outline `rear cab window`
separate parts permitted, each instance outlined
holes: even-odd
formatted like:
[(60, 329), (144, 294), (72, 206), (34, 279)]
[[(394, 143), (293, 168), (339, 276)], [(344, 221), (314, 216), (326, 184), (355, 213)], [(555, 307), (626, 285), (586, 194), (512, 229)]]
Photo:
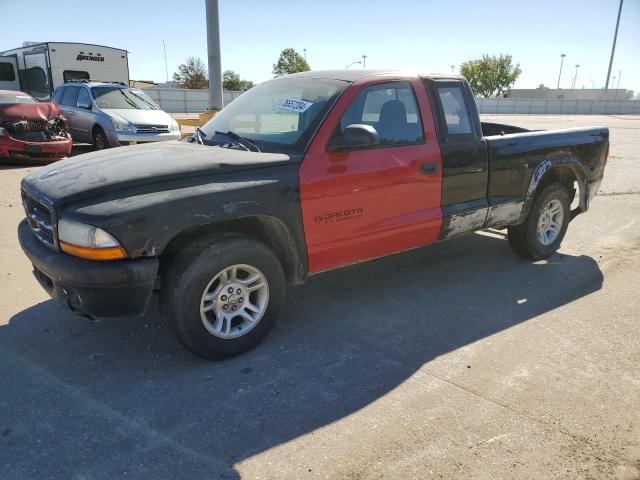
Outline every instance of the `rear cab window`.
[(436, 87), (442, 108), (448, 134), (451, 135), (464, 135), (473, 133), (472, 125), (470, 115), (464, 99), (464, 93), (461, 85), (444, 85)]

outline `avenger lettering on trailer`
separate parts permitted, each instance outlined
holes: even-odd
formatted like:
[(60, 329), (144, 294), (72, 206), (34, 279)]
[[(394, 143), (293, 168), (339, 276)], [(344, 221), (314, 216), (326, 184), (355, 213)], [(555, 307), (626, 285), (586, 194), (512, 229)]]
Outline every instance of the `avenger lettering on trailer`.
[(531, 132), (518, 127), (481, 123), (469, 84), (459, 76), (345, 70), (293, 74), (257, 85), (222, 110), (188, 142), (168, 142), (131, 149), (106, 150), (71, 159), (33, 173), (22, 180), (23, 200), (28, 218), (19, 225), (20, 244), (33, 265), (36, 278), (51, 295), (82, 316), (98, 317), (143, 314), (153, 294), (158, 295), (178, 340), (194, 353), (213, 360), (244, 352), (258, 343), (273, 325), (289, 284), (300, 284), (313, 274), (406, 250), (489, 227), (507, 227), (509, 244), (516, 253), (533, 260), (549, 256), (559, 247), (572, 217), (586, 210), (603, 175), (608, 149), (607, 127)]
[(105, 58), (101, 55), (99, 54), (93, 55), (91, 52), (87, 55), (84, 54), (84, 52), (81, 52), (77, 55), (76, 60), (79, 61), (93, 61), (104, 62)]

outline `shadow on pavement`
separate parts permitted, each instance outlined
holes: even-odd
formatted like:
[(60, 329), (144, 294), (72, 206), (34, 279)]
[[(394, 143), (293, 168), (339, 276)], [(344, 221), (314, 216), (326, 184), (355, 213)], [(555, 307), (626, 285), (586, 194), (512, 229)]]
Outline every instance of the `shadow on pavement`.
[(372, 403), (403, 382), (432, 359), (516, 325), (601, 289), (603, 275), (591, 257), (556, 254), (546, 262), (530, 263), (513, 256), (504, 238), (478, 234), (322, 275), (291, 291), (289, 307), (271, 335), (257, 349), (243, 356), (220, 363), (209, 363), (193, 357), (175, 343), (156, 310), (145, 318), (86, 323), (50, 300), (16, 314), (0, 331), (2, 393), (0, 399), (0, 478), (119, 478), (125, 475), (135, 478), (237, 478), (235, 463), (336, 421)]

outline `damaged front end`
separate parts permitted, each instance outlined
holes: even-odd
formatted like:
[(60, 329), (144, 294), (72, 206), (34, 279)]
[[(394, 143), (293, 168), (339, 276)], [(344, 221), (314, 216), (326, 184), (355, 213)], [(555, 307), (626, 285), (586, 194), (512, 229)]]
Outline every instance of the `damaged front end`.
[(63, 141), (68, 139), (68, 129), (64, 117), (59, 115), (49, 120), (19, 120), (0, 122), (0, 129), (4, 129), (9, 136), (16, 140), (27, 142), (40, 142)]
[(14, 104), (0, 104), (0, 159), (5, 160), (47, 162), (59, 160), (71, 154), (72, 146), (72, 140), (67, 127), (66, 120), (60, 113), (59, 108), (56, 104), (48, 102), (46, 103)]

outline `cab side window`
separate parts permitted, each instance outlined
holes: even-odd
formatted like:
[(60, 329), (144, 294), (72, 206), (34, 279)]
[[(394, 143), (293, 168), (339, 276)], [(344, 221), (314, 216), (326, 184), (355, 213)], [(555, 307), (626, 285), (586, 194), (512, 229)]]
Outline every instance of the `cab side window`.
[(469, 112), (465, 105), (464, 94), (460, 86), (439, 86), (437, 89), (442, 107), (447, 127), (447, 130), (450, 135), (467, 134), (472, 134), (472, 125), (470, 119)]
[(81, 87), (66, 87), (64, 92), (62, 96), (60, 104), (65, 106), (76, 107), (77, 105), (78, 94)]
[(77, 105), (91, 105), (91, 100), (88, 92), (86, 88), (84, 88), (80, 87), (78, 96), (77, 101)]
[(340, 135), (347, 126), (354, 124), (366, 124), (375, 128), (380, 139), (380, 146), (394, 146), (421, 143), (425, 140), (416, 99), (409, 82), (389, 82), (368, 87), (358, 94), (344, 114), (334, 135)]

